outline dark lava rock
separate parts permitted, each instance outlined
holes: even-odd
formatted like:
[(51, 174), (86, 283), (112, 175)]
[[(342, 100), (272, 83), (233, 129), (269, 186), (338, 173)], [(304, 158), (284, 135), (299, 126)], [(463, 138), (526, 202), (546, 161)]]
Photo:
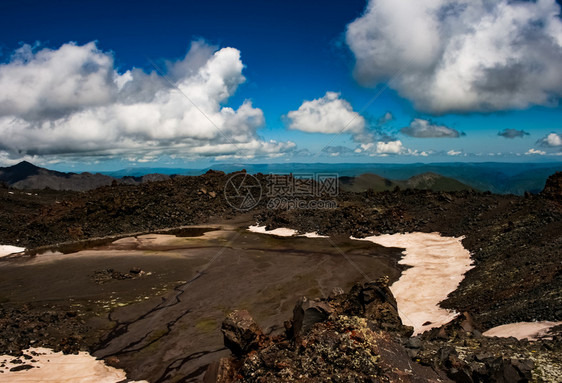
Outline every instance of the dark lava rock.
[(124, 273), (116, 270), (110, 269), (101, 270), (95, 271), (91, 278), (98, 284), (104, 284), (110, 282), (114, 280), (121, 280), (134, 279), (140, 277), (145, 274), (141, 269), (137, 268), (132, 268), (129, 273)]
[(55, 352), (74, 353), (86, 349), (86, 343), (83, 336), (92, 329), (82, 322), (77, 315), (67, 315), (70, 311), (65, 307), (55, 308), (50, 306), (46, 307), (30, 307), (26, 305), (15, 308), (0, 305), (0, 355), (10, 355), (23, 358), (13, 360), (21, 364), (23, 359), (28, 360), (37, 355), (34, 351), (28, 353), (32, 356), (28, 356), (21, 351), (34, 347), (41, 347), (52, 348)]
[[(450, 381), (444, 374), (412, 362), (407, 350), (401, 345), (400, 334), (403, 330), (399, 317), (391, 319), (390, 315), (394, 312), (387, 307), (394, 299), (387, 288), (387, 278), (376, 282), (354, 286), (349, 294), (341, 294), (324, 299), (309, 300), (303, 297), (296, 305), (293, 319), (287, 324), (292, 330), (284, 336), (272, 337), (256, 342), (262, 335), (247, 312), (235, 312), (226, 319), (228, 331), (247, 336), (225, 336), (225, 344), (234, 352), (232, 357), (222, 359), (208, 368), (204, 382), (327, 382), (359, 382), (398, 381), (409, 382)], [(397, 332), (384, 331), (380, 326), (392, 322)], [(258, 347), (249, 352), (240, 350), (249, 343)]]
[(295, 306), (293, 319), (285, 323), (287, 334), (278, 336), (265, 336), (246, 311), (234, 312), (224, 321), (225, 343), (234, 353), (230, 358), (223, 358), (208, 367), (204, 381), (221, 383), (242, 382), (395, 382), (448, 382), (453, 381), (467, 383), (502, 382), (557, 381), (562, 372), (562, 332), (554, 332), (551, 339), (532, 342), (509, 339), (483, 337), (480, 332), (481, 327), (469, 313), (463, 313), (449, 324), (412, 338), (408, 337), (412, 329), (403, 326), (394, 307), (395, 301), (388, 287), (388, 279), (384, 278), (375, 282), (354, 285), (348, 293), (331, 294), (328, 298), (310, 300), (302, 297)]
[(292, 331), (292, 336), (299, 337), (308, 333), (314, 324), (326, 320), (333, 311), (329, 304), (326, 303), (319, 300), (314, 300), (310, 301), (306, 297), (302, 297), (293, 310)]
[(261, 330), (250, 315), (247, 310), (241, 310), (239, 311), (235, 311), (228, 315), (222, 324), (222, 332), (224, 336), (225, 345), (236, 355), (243, 355), (258, 347), (263, 336), (263, 334)]
[(440, 328), (428, 331), (419, 337), (421, 345), (420, 350), (412, 359), (424, 365), (445, 371), (448, 377), (457, 382), (518, 382), (539, 381), (546, 382), (555, 381), (562, 372), (562, 341), (555, 333), (552, 340), (540, 340), (535, 342), (519, 341), (514, 338), (493, 338), (483, 337), (477, 329), (478, 325), (473, 322), (473, 328), (468, 328), (467, 323), (471, 318), (468, 313), (464, 313), (450, 323)]
[(549, 177), (546, 182), (545, 187), (541, 194), (547, 197), (560, 201), (562, 201), (562, 172), (557, 172)]
[(14, 372), (28, 370), (34, 368), (34, 366), (30, 365), (23, 364), (18, 366), (17, 366), (10, 369), (11, 372)]

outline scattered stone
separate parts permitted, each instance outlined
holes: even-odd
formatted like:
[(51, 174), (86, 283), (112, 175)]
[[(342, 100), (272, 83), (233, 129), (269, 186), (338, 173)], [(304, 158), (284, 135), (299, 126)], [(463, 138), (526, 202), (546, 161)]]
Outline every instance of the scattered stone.
[(263, 336), (263, 334), (261, 330), (250, 315), (247, 310), (239, 310), (231, 313), (222, 323), (222, 332), (224, 336), (225, 345), (236, 355), (243, 355), (258, 347)]
[(11, 372), (14, 372), (28, 370), (34, 368), (34, 366), (30, 365), (23, 364), (18, 366), (17, 366), (10, 369)]
[(406, 344), (406, 347), (412, 349), (417, 349), (421, 348), (422, 344), (421, 339), (418, 337), (411, 337), (413, 338), (409, 338)]

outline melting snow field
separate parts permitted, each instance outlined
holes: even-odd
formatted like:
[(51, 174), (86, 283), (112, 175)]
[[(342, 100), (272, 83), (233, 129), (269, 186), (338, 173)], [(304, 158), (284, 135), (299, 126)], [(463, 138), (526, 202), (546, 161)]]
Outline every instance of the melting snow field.
[(414, 327), (414, 335), (422, 333), (432, 328), (441, 326), (449, 322), (459, 314), (439, 307), (439, 303), (458, 287), (466, 272), (472, 268), (470, 254), (463, 246), (461, 242), (462, 238), (444, 237), (437, 233), (409, 233), (405, 234), (384, 235), (368, 237), (361, 239), (373, 242), (386, 247), (396, 247), (405, 248), (404, 257), (398, 262), (412, 267), (404, 271), (399, 279), (390, 288), (396, 298), (400, 317), (403, 323)]
[(4, 257), (14, 253), (19, 253), (24, 251), (27, 249), (23, 248), (14, 246), (6, 245), (0, 245), (0, 257)]
[[(357, 240), (367, 240), (386, 247), (396, 247), (405, 248), (404, 257), (398, 262), (412, 267), (403, 272), (399, 280), (390, 287), (397, 301), (399, 313), (403, 323), (414, 327), (414, 334), (419, 334), (432, 328), (441, 326), (449, 322), (456, 317), (458, 313), (440, 308), (439, 303), (458, 287), (466, 272), (472, 268), (470, 254), (463, 246), (461, 242), (462, 238), (444, 237), (437, 233), (410, 233), (401, 234), (373, 236)], [(249, 226), (251, 232), (288, 237), (297, 236), (297, 230), (282, 228), (266, 231), (265, 226)], [(313, 233), (306, 233), (305, 237), (324, 237)]]
[[(77, 355), (71, 354), (65, 356), (62, 352), (56, 353), (49, 349), (43, 348), (32, 348), (24, 351), (24, 354), (32, 356), (32, 360), (28, 360), (23, 357), (18, 358), (5, 355), (0, 356), (0, 361), (6, 365), (7, 369), (2, 369), (3, 373), (0, 373), (0, 382), (12, 383), (25, 382), (91, 383), (116, 383), (122, 381), (128, 381), (124, 371), (105, 365), (103, 361), (98, 360), (85, 352), (81, 352)], [(24, 364), (34, 366), (31, 369), (19, 371), (9, 371), (9, 369), (23, 365), (10, 363), (15, 359), (21, 360)], [(147, 383), (144, 380), (137, 383)], [(33, 352), (39, 355), (31, 354)]]
[(495, 327), (483, 333), (484, 336), (493, 337), (514, 337), (520, 340), (523, 339), (535, 340), (543, 336), (547, 336), (547, 331), (551, 328), (562, 324), (562, 322), (550, 322), (547, 321), (543, 322), (522, 322), (503, 325)]

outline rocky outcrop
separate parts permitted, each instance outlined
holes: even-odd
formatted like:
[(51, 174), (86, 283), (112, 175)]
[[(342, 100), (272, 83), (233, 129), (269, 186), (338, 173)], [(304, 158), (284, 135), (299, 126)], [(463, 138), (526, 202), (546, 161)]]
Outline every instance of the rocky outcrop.
[(549, 198), (560, 201), (562, 202), (562, 172), (557, 172), (549, 177), (546, 182), (545, 187), (541, 194)]
[(402, 344), (401, 337), (410, 334), (413, 329), (402, 325), (396, 311), (395, 302), (389, 289), (387, 278), (375, 282), (354, 286), (348, 294), (336, 292), (326, 299), (301, 299), (295, 307), (293, 318), (285, 323), (286, 335), (274, 337), (264, 337), (261, 331), (255, 327), (247, 312), (235, 312), (228, 316), (223, 325), (225, 344), (233, 353), (232, 358), (224, 358), (209, 367), (206, 376), (207, 382), (289, 382), (293, 381), (312, 382), (355, 382), (398, 381), (411, 382), (448, 381), (445, 375), (425, 366), (411, 362), (407, 349)]
[(236, 355), (243, 355), (248, 353), (253, 350), (257, 349), (263, 342), (265, 337), (261, 330), (250, 315), (248, 311), (244, 310), (232, 312), (222, 323), (222, 330), (224, 337), (224, 344)]
[(304, 297), (296, 303), (291, 321), (285, 323), (285, 335), (266, 337), (247, 311), (235, 311), (226, 318), (222, 328), (226, 345), (233, 354), (209, 366), (204, 382), (232, 383), (237, 382), (444, 382), (450, 381), (471, 383), (484, 382), (504, 382), (555, 381), (562, 373), (562, 339), (560, 331), (552, 333), (549, 338), (534, 342), (520, 341), (514, 338), (490, 338), (482, 336), (479, 325), (469, 313), (464, 313), (447, 325), (433, 329), (419, 336), (411, 337), (412, 329), (401, 324), (387, 278), (371, 283), (357, 284), (347, 294), (337, 290), (327, 298), (310, 300)]

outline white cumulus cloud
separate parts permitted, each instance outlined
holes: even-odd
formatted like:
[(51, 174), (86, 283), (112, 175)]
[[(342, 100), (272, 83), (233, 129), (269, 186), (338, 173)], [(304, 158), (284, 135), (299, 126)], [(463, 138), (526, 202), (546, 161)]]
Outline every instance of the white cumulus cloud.
[(295, 111), (290, 111), (287, 115), (290, 129), (313, 133), (319, 133), (334, 134), (343, 133), (360, 134), (365, 131), (366, 123), (364, 117), (354, 111), (350, 103), (340, 97), (340, 94), (335, 92), (327, 92), (322, 98), (306, 101)]
[(96, 44), (92, 42), (81, 46), (71, 43), (62, 45), (58, 50), (44, 49), (34, 53), (31, 46), (25, 44), (13, 54), (11, 61), (7, 64), (0, 65), (0, 115), (8, 115), (21, 116), (27, 119), (38, 119), (51, 116), (59, 116), (81, 108), (107, 104), (117, 97), (117, 89), (114, 79), (113, 56), (97, 49)]
[(403, 152), (404, 148), (402, 142), (399, 140), (395, 141), (383, 142), (377, 142), (376, 149), (377, 153), (386, 154), (399, 154)]
[(83, 45), (68, 43), (55, 50), (45, 48), (37, 51), (26, 45), (17, 51), (9, 62), (0, 66), (0, 150), (13, 156), (38, 155), (73, 156), (126, 156), (130, 158), (154, 158), (166, 154), (178, 157), (275, 155), (295, 147), (293, 142), (262, 141), (255, 132), (265, 124), (262, 111), (246, 100), (236, 109), (225, 105), (245, 79), (240, 52), (233, 48), (216, 49), (201, 42), (194, 42), (185, 58), (175, 63), (168, 63), (169, 80), (155, 72), (146, 73), (137, 67), (120, 74), (115, 70), (112, 53), (100, 51), (93, 42)]
[(498, 0), (370, 0), (363, 15), (347, 26), (346, 41), (356, 59), (354, 74), (362, 85), (371, 85), (386, 82), (401, 95), (411, 100), (418, 109), (435, 113), (444, 113), (456, 111), (490, 111), (527, 108), (532, 105), (556, 106), (562, 94), (562, 22), (559, 17), (560, 7), (555, 0), (520, 1)]
[(394, 141), (386, 141), (388, 142), (381, 141), (364, 144), (362, 144), (357, 148), (355, 152), (358, 153), (364, 152), (372, 154), (385, 155), (394, 154), (392, 155), (403, 154), (408, 154), (411, 152), (404, 147), (402, 142), (399, 139)]
[(538, 149), (531, 148), (524, 154), (529, 155), (546, 155), (546, 152), (541, 150), (536, 150)]
[(552, 148), (557, 147), (561, 147), (562, 145), (562, 134), (552, 133), (550, 133), (538, 141), (537, 143), (543, 147), (548, 147)]

